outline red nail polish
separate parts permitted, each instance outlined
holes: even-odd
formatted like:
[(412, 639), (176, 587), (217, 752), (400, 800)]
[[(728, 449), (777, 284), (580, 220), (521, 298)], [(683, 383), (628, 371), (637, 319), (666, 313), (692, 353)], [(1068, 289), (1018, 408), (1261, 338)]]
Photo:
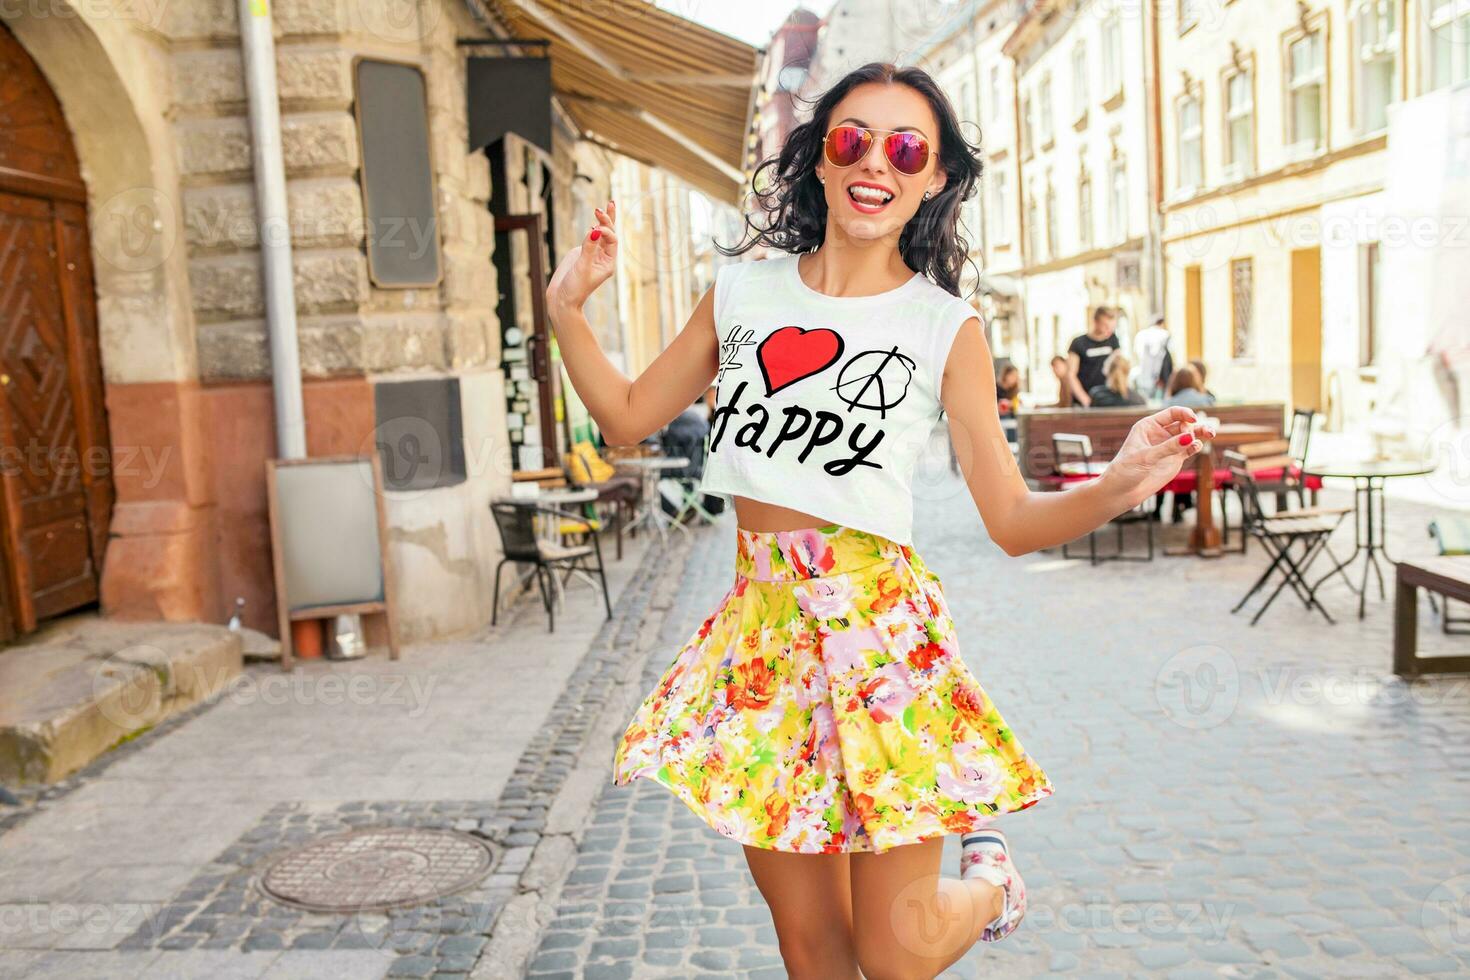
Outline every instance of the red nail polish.
[(1186, 447), (1192, 444), (1194, 436), (1190, 433), (1186, 432), (1180, 438), (1180, 444)]
[(591, 231), (590, 236), (589, 235), (590, 240), (595, 241), (600, 238), (600, 230), (595, 229)]

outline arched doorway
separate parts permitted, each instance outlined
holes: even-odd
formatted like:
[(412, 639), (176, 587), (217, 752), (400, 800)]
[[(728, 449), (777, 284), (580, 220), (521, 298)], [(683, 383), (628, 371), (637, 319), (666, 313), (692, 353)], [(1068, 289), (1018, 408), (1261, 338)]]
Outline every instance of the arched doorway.
[(97, 336), (96, 307), (86, 213), (86, 191), (70, 133), (55, 95), (34, 62), (7, 28), (0, 23), (0, 562), (0, 640), (34, 629), (41, 620), (96, 601), (114, 494)]

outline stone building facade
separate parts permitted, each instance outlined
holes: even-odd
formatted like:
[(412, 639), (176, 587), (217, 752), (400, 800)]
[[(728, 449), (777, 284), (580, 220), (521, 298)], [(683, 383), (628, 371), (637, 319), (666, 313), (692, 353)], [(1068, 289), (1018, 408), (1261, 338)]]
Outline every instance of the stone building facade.
[[(261, 235), (290, 234), (309, 456), (381, 451), (392, 470), (405, 426), (458, 444), (410, 447), (432, 466), (462, 455), (462, 473), (387, 497), (390, 548), (397, 571), (399, 623), (404, 640), (457, 633), (488, 622), (499, 542), (487, 505), (520, 467), (508, 421), (518, 400), (516, 352), (533, 332), (530, 250), (539, 249), (546, 274), (611, 192), (616, 148), (592, 138), (555, 99), (550, 153), (509, 133), (487, 150), (467, 144), (466, 40), (505, 38), (506, 30), (484, 6), (439, 0), (281, 1), (268, 10), (272, 19), (290, 228), (262, 228), (255, 211), (254, 167), (236, 2), (188, 0), (162, 5), (52, 1), (0, 10), (11, 60), (33, 81), (4, 88), (6, 118), (26, 118), (54, 103), (57, 138), (73, 146), (80, 178), (70, 184), (7, 168), (6, 137), (0, 135), (0, 189), (43, 200), (80, 197), (92, 238), (85, 293), (95, 314), (95, 365), (102, 384), (111, 463), (86, 478), (116, 493), (88, 555), (102, 612), (117, 618), (223, 621), (242, 596), (246, 624), (276, 633), (264, 462), (276, 453), (270, 351), (260, 252)], [(375, 223), (366, 216), (356, 84), (363, 61), (412, 66), (424, 83), (435, 228)], [(397, 234), (411, 246), (439, 248), (439, 281), (407, 288), (377, 283), (368, 257), (375, 237)], [(457, 428), (443, 431), (402, 414), (415, 400), (413, 384), (448, 392)], [(601, 296), (589, 312), (606, 348), (618, 352), (643, 325), (621, 323), (617, 298)], [(496, 230), (504, 214), (541, 214), (544, 238)], [(42, 569), (55, 558), (32, 547), (23, 561)]]

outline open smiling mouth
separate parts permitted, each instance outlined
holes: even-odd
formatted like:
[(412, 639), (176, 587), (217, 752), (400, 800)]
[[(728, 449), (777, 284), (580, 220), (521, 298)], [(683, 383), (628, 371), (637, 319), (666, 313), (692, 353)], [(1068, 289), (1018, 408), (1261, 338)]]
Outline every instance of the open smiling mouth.
[(854, 208), (864, 213), (871, 214), (883, 210), (892, 199), (894, 195), (890, 192), (875, 185), (867, 184), (854, 184), (847, 187), (847, 195)]

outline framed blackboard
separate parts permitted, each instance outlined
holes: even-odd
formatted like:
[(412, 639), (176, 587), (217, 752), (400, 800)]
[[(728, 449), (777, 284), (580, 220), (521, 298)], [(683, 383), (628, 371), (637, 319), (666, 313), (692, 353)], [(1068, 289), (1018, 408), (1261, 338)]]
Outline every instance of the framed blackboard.
[(369, 274), (374, 285), (386, 288), (412, 288), (438, 285), (441, 278), (440, 247), (427, 116), (426, 86), (421, 70), (413, 65), (358, 57), (354, 65), (356, 88), (355, 106), (360, 150), (360, 175), (366, 223)]
[(392, 659), (398, 659), (393, 570), (387, 544), (387, 526), (381, 462), (377, 452), (367, 455), (267, 460), (267, 487), (274, 575), (283, 669), (293, 667), (292, 621), (307, 619), (327, 619), (340, 614), (361, 614), (369, 645), (387, 645)]

